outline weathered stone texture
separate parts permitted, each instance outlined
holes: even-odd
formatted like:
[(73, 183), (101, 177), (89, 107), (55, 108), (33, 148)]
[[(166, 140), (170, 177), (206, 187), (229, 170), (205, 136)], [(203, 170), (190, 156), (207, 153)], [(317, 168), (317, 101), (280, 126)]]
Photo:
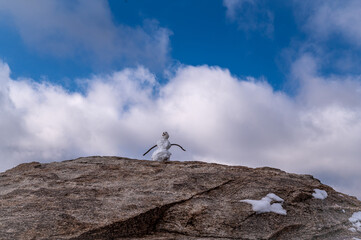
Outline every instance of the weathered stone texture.
[[(352, 233), (349, 229), (351, 225), (348, 219), (355, 211), (361, 211), (361, 202), (355, 198), (337, 192), (308, 175), (290, 174), (277, 169), (267, 168), (252, 168), (197, 162), (159, 162), (111, 157), (88, 157), (74, 160), (44, 164), (35, 162), (21, 165), (0, 174), (0, 239), (41, 239), (52, 240), (71, 239), (78, 240), (101, 239), (155, 239), (306, 239), (344, 239), (361, 238), (361, 232)], [(287, 211), (287, 215), (272, 213), (255, 214), (250, 204), (239, 201), (245, 199), (260, 199), (269, 193), (274, 193), (285, 200), (283, 206)], [(315, 188), (326, 190), (329, 196), (324, 200), (314, 199), (311, 194)]]

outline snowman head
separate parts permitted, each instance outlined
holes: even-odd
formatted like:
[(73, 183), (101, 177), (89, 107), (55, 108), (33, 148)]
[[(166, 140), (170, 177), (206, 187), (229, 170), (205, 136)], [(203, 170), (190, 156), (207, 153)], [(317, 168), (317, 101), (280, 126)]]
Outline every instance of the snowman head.
[(162, 135), (162, 136), (164, 139), (168, 139), (169, 138), (169, 134), (167, 132), (163, 132)]

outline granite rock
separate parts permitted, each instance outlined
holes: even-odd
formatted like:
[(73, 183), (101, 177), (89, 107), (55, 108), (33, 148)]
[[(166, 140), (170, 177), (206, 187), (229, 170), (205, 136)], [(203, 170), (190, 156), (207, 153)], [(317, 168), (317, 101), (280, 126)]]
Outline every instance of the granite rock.
[[(229, 166), (200, 162), (160, 162), (112, 157), (103, 157), (95, 156), (45, 164), (35, 162), (23, 164), (0, 174), (0, 239), (6, 240), (21, 239), (28, 240), (37, 239), (56, 240), (69, 239), (78, 240), (105, 239), (109, 240), (128, 239), (274, 239), (346, 239), (361, 238), (361, 232), (350, 232), (352, 225), (349, 219), (354, 212), (361, 211), (361, 202), (355, 198), (338, 192), (309, 175), (290, 174), (280, 170), (266, 167), (256, 169), (239, 166)], [(284, 199), (283, 208), (287, 211), (287, 215), (282, 215), (271, 212), (258, 214), (254, 212), (251, 205), (240, 201), (246, 199), (260, 200), (269, 193), (273, 193)], [(329, 196), (323, 200), (313, 198), (314, 189), (325, 190)]]

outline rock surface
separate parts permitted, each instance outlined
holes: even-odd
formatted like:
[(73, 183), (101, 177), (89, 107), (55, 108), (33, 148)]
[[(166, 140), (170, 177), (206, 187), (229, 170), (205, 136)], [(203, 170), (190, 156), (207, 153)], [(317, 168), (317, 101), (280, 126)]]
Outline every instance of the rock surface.
[[(21, 165), (0, 174), (0, 239), (57, 239), (87, 240), (92, 239), (217, 239), (361, 239), (361, 232), (353, 232), (349, 230), (352, 226), (348, 220), (354, 212), (361, 211), (361, 202), (354, 198), (338, 192), (309, 175), (290, 174), (277, 169), (267, 168), (251, 168), (236, 166), (228, 166), (199, 162), (159, 162), (111, 157), (88, 157), (74, 160), (44, 164), (35, 162)], [(272, 212), (257, 214), (252, 210), (252, 206), (239, 200), (250, 199), (260, 200), (269, 193), (273, 193), (284, 199), (283, 208), (287, 211), (287, 215), (280, 215)], [(323, 200), (312, 198), (313, 189), (325, 190), (329, 196)]]

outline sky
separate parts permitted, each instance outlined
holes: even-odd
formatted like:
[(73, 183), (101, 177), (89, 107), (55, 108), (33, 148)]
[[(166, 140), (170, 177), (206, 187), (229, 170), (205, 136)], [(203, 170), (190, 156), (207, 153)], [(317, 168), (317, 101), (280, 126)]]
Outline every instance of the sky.
[(172, 143), (181, 144), (187, 151), (171, 149), (173, 160), (192, 160), (253, 167), (268, 166), (295, 173), (310, 174), (339, 191), (361, 198), (361, 23), (361, 2), (357, 0), (289, 0), (196, 0), (169, 1), (163, 0), (66, 0), (62, 1), (48, 0), (0, 0), (0, 172), (25, 162), (38, 161), (43, 163), (93, 155), (112, 155), (140, 159), (151, 159), (141, 155), (160, 138), (163, 131), (168, 131)]

